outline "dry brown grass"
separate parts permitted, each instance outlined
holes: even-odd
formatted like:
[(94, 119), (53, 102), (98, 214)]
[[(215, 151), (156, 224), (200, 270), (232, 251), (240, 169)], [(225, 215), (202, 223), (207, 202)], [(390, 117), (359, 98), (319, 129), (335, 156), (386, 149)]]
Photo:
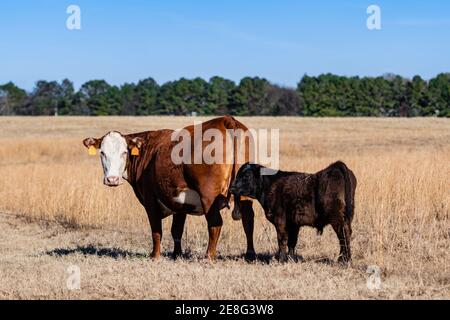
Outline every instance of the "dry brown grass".
[[(61, 297), (90, 298), (95, 297), (146, 298), (331, 298), (450, 298), (450, 201), (449, 192), (450, 170), (450, 119), (346, 119), (262, 118), (240, 118), (247, 126), (255, 128), (280, 128), (280, 157), (282, 169), (314, 172), (339, 159), (345, 161), (358, 177), (356, 215), (353, 224), (353, 265), (348, 268), (322, 263), (323, 258), (335, 259), (338, 252), (337, 240), (331, 228), (327, 228), (322, 237), (317, 237), (314, 231), (306, 228), (301, 231), (298, 250), (306, 262), (281, 265), (275, 262), (248, 264), (238, 258), (245, 248), (245, 237), (240, 223), (233, 222), (228, 211), (222, 212), (225, 222), (219, 245), (219, 251), (223, 258), (213, 265), (197, 258), (206, 251), (207, 235), (206, 224), (203, 217), (188, 217), (182, 245), (192, 256), (175, 263), (166, 258), (156, 262), (133, 257), (115, 259), (83, 254), (83, 250), (59, 258), (45, 254), (46, 250), (58, 248), (74, 248), (79, 245), (107, 248), (116, 247), (142, 253), (148, 252), (149, 227), (145, 213), (136, 200), (129, 185), (110, 190), (102, 185), (100, 160), (96, 157), (89, 157), (80, 141), (87, 136), (99, 136), (114, 128), (124, 133), (163, 128), (179, 128), (192, 123), (193, 118), (173, 117), (154, 117), (132, 118), (107, 117), (103, 118), (0, 118), (0, 211), (19, 214), (30, 220), (44, 219), (81, 229), (69, 231), (54, 224), (36, 226), (40, 239), (18, 222), (1, 222), (4, 230), (0, 243), (1, 267), (0, 296), (11, 298)], [(255, 204), (257, 214), (255, 232), (256, 251), (270, 256), (277, 249), (274, 228), (264, 219), (260, 206)], [(63, 288), (63, 282), (52, 282), (44, 270), (52, 270), (57, 278), (64, 279), (64, 268), (69, 262), (81, 265), (87, 280), (81, 291), (69, 292)], [(366, 288), (367, 265), (379, 265), (383, 272), (383, 289), (372, 292)], [(164, 251), (171, 251), (170, 222), (170, 217), (164, 221)], [(89, 277), (104, 267), (115, 271), (101, 279)], [(9, 267), (21, 265), (24, 273), (12, 272)], [(110, 283), (118, 284), (120, 291)]]

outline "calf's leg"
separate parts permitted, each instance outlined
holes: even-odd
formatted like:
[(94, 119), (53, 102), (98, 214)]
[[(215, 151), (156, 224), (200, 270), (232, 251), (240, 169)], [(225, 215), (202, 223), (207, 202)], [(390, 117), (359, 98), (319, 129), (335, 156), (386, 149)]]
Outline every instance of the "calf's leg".
[(341, 223), (336, 223), (332, 225), (334, 230), (336, 233), (338, 237), (340, 245), (340, 252), (338, 260), (338, 262), (343, 263), (349, 262), (351, 260), (350, 237), (351, 239), (351, 230), (350, 226), (348, 222), (345, 222)]
[(288, 233), (286, 229), (286, 225), (283, 223), (276, 223), (275, 225), (277, 233), (277, 238), (279, 247), (278, 256), (278, 260), (281, 262), (286, 262), (287, 260), (287, 251), (288, 237)]
[(295, 248), (297, 243), (300, 226), (298, 225), (290, 225), (288, 229), (288, 255), (292, 258), (296, 257), (295, 256)]
[(253, 239), (254, 223), (254, 212), (252, 206), (252, 201), (247, 200), (243, 201), (239, 201), (239, 209), (242, 214), (242, 222), (247, 241), (247, 250), (244, 258), (248, 261), (253, 261), (256, 259), (256, 255), (254, 247)]
[(171, 231), (174, 243), (173, 258), (175, 259), (182, 254), (181, 240), (184, 229), (185, 222), (186, 218), (186, 214), (182, 213), (175, 213), (173, 216)]

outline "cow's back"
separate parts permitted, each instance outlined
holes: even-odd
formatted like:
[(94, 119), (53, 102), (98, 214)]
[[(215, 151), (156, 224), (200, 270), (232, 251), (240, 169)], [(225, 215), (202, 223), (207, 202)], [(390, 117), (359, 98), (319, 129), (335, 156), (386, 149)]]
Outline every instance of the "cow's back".
[[(203, 161), (199, 164), (192, 163), (184, 165), (184, 172), (186, 180), (189, 186), (197, 191), (206, 205), (206, 212), (210, 206), (215, 200), (217, 205), (221, 208), (228, 205), (229, 197), (229, 188), (237, 172), (242, 164), (249, 160), (248, 143), (244, 145), (243, 141), (238, 141), (229, 130), (235, 131), (240, 130), (247, 132), (248, 128), (234, 118), (229, 116), (216, 118), (201, 124), (203, 133), (211, 129), (217, 130), (222, 134), (223, 154), (221, 157), (221, 161), (208, 164)], [(202, 154), (211, 141), (198, 141), (194, 144), (193, 148), (201, 149)], [(193, 125), (185, 128), (193, 135), (195, 129)], [(237, 154), (238, 150), (243, 153), (242, 157)], [(194, 157), (195, 149), (193, 149), (192, 157)], [(236, 146), (240, 142), (240, 147)]]

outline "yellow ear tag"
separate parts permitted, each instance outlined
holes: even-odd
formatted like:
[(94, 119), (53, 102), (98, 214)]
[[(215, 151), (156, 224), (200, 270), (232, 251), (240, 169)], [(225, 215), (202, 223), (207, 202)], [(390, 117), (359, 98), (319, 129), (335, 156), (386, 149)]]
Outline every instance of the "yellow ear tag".
[(97, 155), (96, 154), (96, 148), (93, 146), (89, 146), (88, 150), (88, 154), (91, 156)]
[(134, 147), (133, 147), (131, 151), (131, 155), (135, 156), (139, 156), (139, 150), (136, 146)]

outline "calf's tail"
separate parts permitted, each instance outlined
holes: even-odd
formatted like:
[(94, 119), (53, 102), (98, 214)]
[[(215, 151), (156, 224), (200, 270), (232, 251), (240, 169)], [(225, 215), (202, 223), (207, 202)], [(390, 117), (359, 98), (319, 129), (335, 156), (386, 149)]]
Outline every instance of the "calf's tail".
[(348, 167), (342, 161), (338, 161), (333, 165), (336, 167), (340, 170), (344, 177), (345, 187), (345, 217), (348, 222), (352, 221), (354, 212), (353, 194), (352, 190), (354, 186), (352, 186), (352, 181), (351, 181)]

